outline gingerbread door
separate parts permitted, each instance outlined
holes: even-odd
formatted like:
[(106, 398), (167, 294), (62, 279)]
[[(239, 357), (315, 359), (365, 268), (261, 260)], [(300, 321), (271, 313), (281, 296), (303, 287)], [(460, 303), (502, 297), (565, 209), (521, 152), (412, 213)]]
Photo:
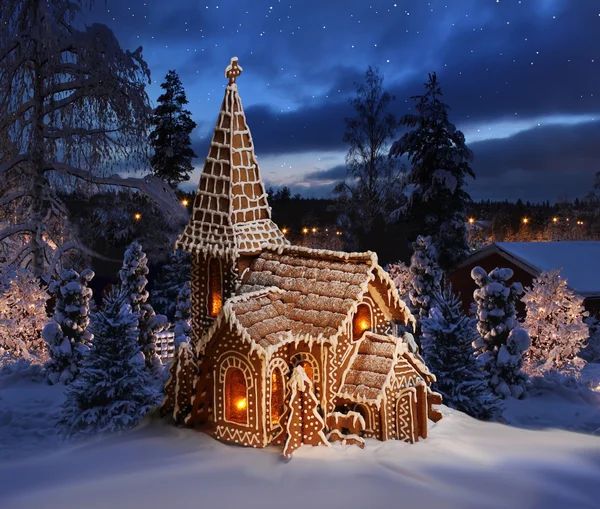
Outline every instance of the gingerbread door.
[(399, 394), (396, 405), (397, 433), (398, 439), (413, 443), (418, 440), (418, 433), (416, 403), (417, 391), (413, 386), (402, 390)]

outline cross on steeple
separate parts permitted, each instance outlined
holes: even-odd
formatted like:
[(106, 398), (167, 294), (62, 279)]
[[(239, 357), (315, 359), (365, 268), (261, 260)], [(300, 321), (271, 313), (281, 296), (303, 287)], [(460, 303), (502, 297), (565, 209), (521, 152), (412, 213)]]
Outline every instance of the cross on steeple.
[(230, 63), (225, 70), (225, 77), (229, 79), (229, 84), (235, 84), (237, 78), (241, 73), (243, 69), (238, 63), (238, 57), (232, 57)]

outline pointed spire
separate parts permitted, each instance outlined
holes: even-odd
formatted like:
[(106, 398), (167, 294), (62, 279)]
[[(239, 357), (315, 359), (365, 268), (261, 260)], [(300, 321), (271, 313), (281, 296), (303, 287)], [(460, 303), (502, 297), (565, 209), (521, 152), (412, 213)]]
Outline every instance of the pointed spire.
[(176, 243), (176, 248), (208, 255), (234, 258), (241, 254), (257, 254), (268, 244), (288, 244), (284, 236), (271, 219), (271, 212), (254, 150), (253, 142), (246, 120), (237, 88), (236, 79), (243, 69), (239, 64), (237, 57), (233, 57), (224, 74), (229, 80), (209, 150), (200, 179), (189, 223)]

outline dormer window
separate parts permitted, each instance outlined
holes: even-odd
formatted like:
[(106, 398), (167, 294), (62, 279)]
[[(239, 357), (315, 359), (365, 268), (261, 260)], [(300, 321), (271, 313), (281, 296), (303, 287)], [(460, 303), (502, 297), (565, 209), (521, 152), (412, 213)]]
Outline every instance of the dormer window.
[(223, 299), (223, 289), (222, 278), (221, 263), (219, 259), (215, 258), (211, 258), (209, 264), (209, 275), (208, 286), (209, 296), (208, 303), (209, 313), (211, 317), (216, 317), (219, 313), (222, 307)]
[(358, 305), (356, 312), (353, 319), (353, 339), (359, 339), (365, 331), (372, 330), (373, 324), (372, 315), (371, 310), (368, 304), (363, 304)]

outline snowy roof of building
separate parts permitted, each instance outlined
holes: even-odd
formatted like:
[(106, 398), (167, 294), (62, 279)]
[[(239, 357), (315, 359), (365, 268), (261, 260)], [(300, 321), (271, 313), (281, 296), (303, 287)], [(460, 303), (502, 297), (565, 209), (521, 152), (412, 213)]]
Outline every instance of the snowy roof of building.
[(257, 253), (267, 244), (287, 244), (283, 234), (271, 219), (271, 213), (254, 149), (252, 137), (247, 124), (235, 81), (242, 71), (235, 56), (224, 73), (229, 81), (201, 176), (193, 205), (190, 221), (176, 243), (176, 248), (213, 256), (222, 256)]
[(356, 353), (344, 377), (338, 396), (353, 401), (374, 403), (379, 405), (385, 390), (389, 385), (395, 372), (417, 372), (429, 383), (436, 380), (422, 360), (416, 355), (411, 353), (405, 343), (398, 342), (394, 337), (380, 335), (370, 332), (365, 332), (361, 339)]
[(587, 297), (600, 295), (600, 241), (560, 241), (556, 242), (498, 242), (480, 251), (480, 256), (485, 255), (490, 249), (498, 251), (504, 256), (510, 259), (536, 277), (540, 272), (561, 269), (561, 276), (566, 279), (569, 287), (582, 296)]
[[(387, 307), (401, 313), (405, 321), (414, 319), (398, 295), (395, 285), (379, 265), (375, 253), (351, 253), (321, 250), (295, 246), (267, 246), (242, 276), (242, 283), (237, 296), (228, 299), (217, 322), (224, 316), (237, 326), (239, 333), (257, 348), (266, 351), (274, 350), (284, 343), (301, 340), (336, 341), (338, 336), (346, 327), (363, 295), (369, 291), (369, 283), (376, 280), (384, 292), (383, 299)], [(211, 330), (198, 347), (202, 351), (204, 343), (210, 340)]]

